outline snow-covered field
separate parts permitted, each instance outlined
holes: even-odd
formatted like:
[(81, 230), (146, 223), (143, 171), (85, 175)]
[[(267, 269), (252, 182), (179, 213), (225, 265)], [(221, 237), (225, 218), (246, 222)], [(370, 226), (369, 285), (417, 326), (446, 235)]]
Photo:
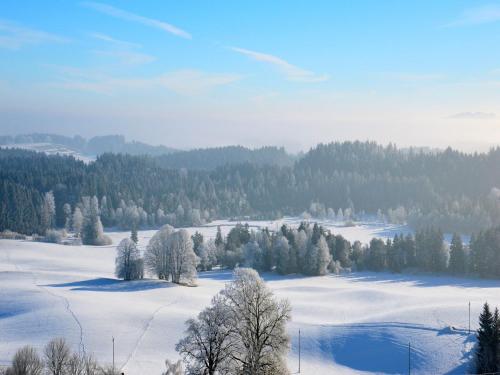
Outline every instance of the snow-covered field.
[[(114, 245), (107, 247), (67, 246), (24, 241), (0, 240), (0, 365), (6, 365), (17, 348), (28, 343), (41, 349), (48, 340), (56, 336), (65, 336), (76, 350), (94, 353), (101, 362), (110, 363), (112, 359), (112, 336), (115, 340), (116, 364), (127, 374), (161, 374), (164, 358), (176, 359), (175, 344), (183, 334), (185, 320), (197, 314), (232, 276), (230, 272), (217, 271), (199, 274), (198, 287), (183, 287), (156, 280), (125, 282), (116, 280), (113, 275), (115, 251)], [(293, 319), (289, 326), (293, 346), (289, 356), (289, 369), (295, 373), (298, 368), (298, 330), (301, 329), (301, 374), (315, 374), (371, 372), (380, 373), (408, 373), (408, 342), (412, 347), (410, 357), (412, 373), (420, 374), (464, 373), (474, 339), (467, 333), (469, 300), (472, 308), (472, 325), (474, 329), (483, 302), (487, 300), (492, 304), (500, 304), (500, 282), (446, 277), (399, 275), (384, 273), (355, 273), (347, 275), (306, 278), (263, 275), (278, 297), (288, 298), (292, 305)], [(334, 229), (351, 240), (382, 236), (387, 232), (391, 238), (397, 228), (359, 227)], [(222, 225), (223, 232), (229, 230), (230, 223), (220, 221), (202, 229), (204, 235), (209, 238), (215, 234), (217, 224)], [(153, 231), (139, 232), (141, 248), (145, 246)], [(111, 232), (114, 244), (130, 234), (126, 232)]]

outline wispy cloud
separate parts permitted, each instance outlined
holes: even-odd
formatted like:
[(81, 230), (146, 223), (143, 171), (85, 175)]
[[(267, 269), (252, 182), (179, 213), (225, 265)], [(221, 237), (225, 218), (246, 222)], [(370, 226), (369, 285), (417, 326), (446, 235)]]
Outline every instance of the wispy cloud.
[(166, 22), (146, 17), (129, 12), (103, 3), (93, 2), (83, 2), (82, 5), (97, 11), (104, 14), (117, 18), (125, 20), (142, 24), (146, 26), (162, 30), (174, 35), (182, 38), (191, 39), (192, 37), (189, 33), (177, 27)]
[(444, 77), (442, 74), (424, 73), (397, 72), (385, 72), (381, 74), (383, 77), (399, 81), (406, 82), (416, 82), (433, 81), (443, 79)]
[(106, 34), (105, 34), (95, 32), (87, 34), (91, 37), (100, 41), (107, 43), (111, 48), (104, 50), (100, 50), (102, 49), (91, 51), (96, 55), (113, 58), (125, 65), (139, 65), (151, 62), (156, 60), (155, 56), (135, 51), (143, 47), (141, 44), (120, 40)]
[(495, 113), (477, 112), (462, 112), (460, 113), (454, 114), (450, 116), (447, 117), (451, 119), (466, 120), (485, 120), (497, 118)]
[(60, 71), (63, 76), (61, 81), (50, 85), (54, 87), (70, 90), (85, 91), (109, 95), (113, 95), (121, 92), (124, 90), (133, 90), (163, 88), (178, 94), (188, 96), (193, 96), (203, 94), (217, 87), (227, 85), (242, 79), (240, 75), (225, 73), (213, 73), (196, 70), (183, 70), (175, 71), (153, 77), (141, 78), (118, 78), (95, 72), (88, 72), (68, 67), (60, 67)]
[(0, 20), (0, 48), (5, 48), (14, 50), (19, 49), (26, 45), (34, 45), (48, 43), (61, 43), (68, 42), (68, 39), (60, 36), (43, 31), (30, 28), (5, 20)]
[(149, 63), (157, 59), (153, 56), (138, 52), (127, 50), (94, 50), (93, 53), (100, 56), (108, 57), (113, 58), (117, 60), (122, 64), (127, 65), (140, 65), (144, 64)]
[(193, 95), (200, 94), (216, 87), (227, 85), (240, 80), (242, 78), (240, 75), (228, 73), (208, 73), (197, 70), (180, 70), (164, 75), (159, 78), (159, 82), (170, 90), (183, 95)]
[(110, 43), (114, 45), (119, 46), (133, 48), (139, 48), (143, 46), (141, 44), (125, 41), (114, 38), (106, 34), (96, 32), (92, 32), (87, 34), (89, 35), (89, 36), (95, 39)]
[(455, 20), (449, 23), (444, 25), (444, 27), (455, 27), (476, 25), (489, 23), (496, 22), (500, 20), (500, 5), (493, 4), (483, 6), (466, 10), (462, 15)]
[(271, 65), (279, 71), (290, 81), (305, 82), (320, 82), (328, 80), (330, 78), (327, 74), (319, 75), (315, 73), (298, 67), (278, 57), (272, 55), (236, 47), (229, 47), (233, 51), (245, 55), (253, 60), (269, 64)]

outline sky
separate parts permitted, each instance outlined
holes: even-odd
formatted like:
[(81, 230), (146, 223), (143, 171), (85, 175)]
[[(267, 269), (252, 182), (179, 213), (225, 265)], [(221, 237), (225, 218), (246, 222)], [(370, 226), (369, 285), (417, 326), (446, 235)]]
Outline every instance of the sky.
[(483, 150), (500, 143), (500, 1), (462, 0), (378, 1), (276, 1), (108, 0), (104, 1), (38, 0), (2, 0), (0, 4), (0, 134), (9, 135), (37, 132), (86, 136), (122, 134), (131, 139), (183, 149), (238, 144), (246, 146), (280, 145), (293, 152), (307, 149), (320, 142), (351, 140), (368, 140), (405, 146), (453, 147), (466, 150)]

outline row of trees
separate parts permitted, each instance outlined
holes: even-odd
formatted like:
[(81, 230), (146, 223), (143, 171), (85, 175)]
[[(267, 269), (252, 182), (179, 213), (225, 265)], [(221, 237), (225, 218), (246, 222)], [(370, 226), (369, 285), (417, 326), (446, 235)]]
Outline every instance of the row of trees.
[(70, 347), (64, 338), (55, 338), (45, 345), (41, 356), (36, 349), (30, 346), (23, 347), (16, 351), (13, 357), (11, 366), (3, 370), (0, 370), (0, 374), (5, 375), (103, 375), (113, 375), (118, 374), (111, 367), (101, 366), (92, 355), (81, 354), (71, 351)]
[(443, 233), (439, 230), (430, 228), (406, 235), (398, 234), (392, 239), (384, 240), (374, 237), (367, 246), (358, 241), (352, 243), (317, 224), (303, 222), (295, 229), (284, 224), (278, 231), (272, 232), (267, 229), (253, 230), (247, 225), (237, 224), (224, 239), (219, 228), (214, 240), (205, 241), (200, 232), (192, 235), (193, 249), (199, 260), (198, 270), (203, 271), (208, 270), (217, 265), (227, 268), (234, 268), (240, 265), (251, 267), (261, 272), (275, 271), (280, 274), (300, 273), (306, 275), (323, 275), (329, 272), (336, 273), (353, 269), (360, 270), (401, 272), (406, 269), (437, 273), (448, 273), (456, 275), (468, 275), (495, 278), (500, 277), (500, 228), (486, 230), (472, 236), (468, 247), (458, 234), (454, 234), (449, 245), (444, 240)]
[(188, 284), (192, 283), (196, 277), (197, 273), (196, 267), (200, 261), (193, 250), (193, 242), (188, 232), (183, 229), (176, 231), (170, 225), (165, 225), (151, 238), (148, 244), (143, 259), (140, 251), (137, 247), (137, 238), (133, 231), (131, 238), (126, 238), (121, 241), (117, 248), (117, 254), (115, 262), (115, 272), (116, 276), (125, 280), (134, 280), (143, 278), (145, 268), (152, 275), (164, 280), (170, 280), (174, 283), (179, 284), (183, 283)]
[(465, 154), (450, 149), (440, 152), (432, 152), (400, 150), (391, 145), (385, 147), (369, 142), (344, 142), (318, 146), (312, 149), (292, 166), (280, 166), (255, 163), (229, 164), (210, 170), (169, 169), (160, 167), (153, 157), (105, 154), (94, 162), (87, 164), (69, 157), (52, 156), (17, 150), (0, 150), (0, 230), (8, 229), (27, 234), (37, 233), (44, 234), (48, 226), (45, 195), (49, 191), (53, 192), (55, 211), (53, 218), (57, 228), (65, 225), (65, 203), (74, 207), (86, 196), (98, 196), (102, 210), (101, 218), (105, 226), (118, 226), (129, 228), (133, 225), (159, 226), (166, 223), (177, 226), (185, 226), (223, 217), (272, 217), (284, 215), (298, 215), (309, 209), (316, 215), (328, 215), (328, 206), (337, 217), (342, 207), (342, 217), (346, 217), (345, 209), (373, 214), (379, 209), (392, 221), (406, 220), (415, 227), (436, 226), (448, 231), (470, 232), (500, 224), (500, 175), (496, 167), (500, 162), (500, 148), (484, 154)]

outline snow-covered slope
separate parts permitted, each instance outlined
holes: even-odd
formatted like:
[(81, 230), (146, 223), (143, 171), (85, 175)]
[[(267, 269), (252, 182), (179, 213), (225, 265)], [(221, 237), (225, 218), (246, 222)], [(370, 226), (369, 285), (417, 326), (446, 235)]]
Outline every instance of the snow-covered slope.
[[(76, 350), (94, 353), (102, 363), (110, 363), (112, 358), (112, 337), (115, 337), (116, 364), (127, 374), (160, 374), (165, 358), (176, 359), (175, 344), (183, 334), (185, 320), (197, 314), (231, 277), (231, 273), (220, 271), (199, 274), (198, 287), (187, 288), (156, 280), (125, 282), (116, 280), (113, 275), (115, 247), (68, 246), (22, 241), (0, 240), (0, 365), (7, 364), (17, 347), (30, 343), (40, 348), (53, 336), (65, 336)], [(268, 284), (278, 296), (290, 299), (293, 310), (293, 321), (288, 325), (293, 345), (289, 357), (289, 369), (295, 373), (298, 368), (298, 330), (301, 329), (301, 374), (357, 373), (366, 372), (397, 374), (408, 372), (408, 343), (411, 342), (410, 365), (414, 374), (464, 373), (473, 341), (473, 335), (467, 335), (468, 315), (468, 301), (472, 303), (472, 323), (474, 328), (483, 302), (487, 300), (493, 304), (500, 304), (500, 283), (496, 281), (477, 280), (442, 277), (363, 273), (308, 278), (265, 275)], [(152, 232), (140, 232), (140, 247), (144, 246)], [(112, 236), (115, 243), (129, 233), (113, 232)]]
[(17, 144), (0, 145), (0, 148), (14, 148), (27, 150), (29, 151), (42, 152), (48, 155), (72, 156), (76, 159), (81, 160), (86, 163), (92, 162), (95, 158), (81, 153), (65, 146), (52, 143), (19, 143)]

